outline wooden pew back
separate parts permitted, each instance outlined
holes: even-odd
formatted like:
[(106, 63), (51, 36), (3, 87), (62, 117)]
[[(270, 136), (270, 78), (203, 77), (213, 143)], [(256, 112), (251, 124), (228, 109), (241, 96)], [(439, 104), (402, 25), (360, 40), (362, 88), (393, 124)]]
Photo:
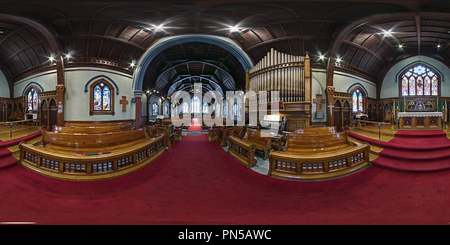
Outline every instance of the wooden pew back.
[(244, 126), (233, 126), (233, 128), (231, 134), (232, 136), (242, 139), (242, 138), (245, 134), (246, 127)]
[(352, 146), (348, 141), (348, 132), (344, 132), (342, 133), (325, 134), (317, 135), (288, 135), (286, 144), (285, 149), (287, 150), (304, 149), (319, 150), (323, 148), (331, 148), (337, 146), (343, 145), (347, 145)]
[(312, 128), (308, 128), (294, 129), (293, 131), (294, 135), (303, 135), (322, 134), (330, 134), (337, 133), (336, 127), (335, 126), (331, 126), (329, 127), (324, 127)]
[(98, 134), (78, 135), (62, 133), (58, 133), (46, 131), (43, 132), (43, 141), (48, 144), (62, 146), (66, 147), (81, 148), (89, 148), (110, 146), (122, 144), (132, 141), (146, 138), (144, 129), (139, 129), (137, 130), (133, 130), (120, 132), (116, 132), (108, 134)]
[(133, 126), (131, 122), (108, 122), (94, 123), (76, 122), (66, 122), (65, 125), (67, 127), (72, 127), (70, 126), (79, 127), (100, 127), (113, 126), (117, 126), (128, 127), (132, 128)]
[(99, 126), (79, 127), (63, 127), (54, 125), (51, 130), (54, 132), (60, 133), (77, 134), (81, 133), (82, 134), (104, 134), (108, 133), (126, 131), (130, 131), (131, 129), (131, 125), (119, 126)]
[(261, 137), (261, 132), (253, 129), (248, 129), (247, 132), (247, 138), (245, 138), (249, 141), (254, 142), (261, 144), (266, 145), (272, 140), (268, 137)]

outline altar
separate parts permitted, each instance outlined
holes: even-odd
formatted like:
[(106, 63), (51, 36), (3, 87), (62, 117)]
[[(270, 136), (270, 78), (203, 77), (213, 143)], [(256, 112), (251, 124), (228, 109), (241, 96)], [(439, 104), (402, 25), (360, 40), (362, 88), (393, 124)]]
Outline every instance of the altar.
[(441, 120), (443, 116), (442, 112), (398, 112), (398, 123), (399, 129), (441, 129)]

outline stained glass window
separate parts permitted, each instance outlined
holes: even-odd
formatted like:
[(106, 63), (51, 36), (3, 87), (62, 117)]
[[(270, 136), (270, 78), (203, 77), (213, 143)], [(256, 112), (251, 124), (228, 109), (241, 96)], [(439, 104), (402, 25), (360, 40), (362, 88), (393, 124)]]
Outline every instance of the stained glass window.
[(200, 113), (200, 101), (198, 97), (197, 96), (193, 96), (191, 103), (191, 107), (192, 113)]
[(204, 102), (203, 105), (203, 113), (208, 113), (208, 106), (206, 102)]
[(28, 111), (32, 111), (33, 108), (32, 103), (32, 91), (29, 91), (27, 97), (27, 107)]
[(355, 112), (361, 111), (362, 113), (364, 110), (364, 99), (363, 94), (359, 91), (361, 90), (357, 89), (352, 93), (352, 111)]
[(401, 82), (402, 80), (401, 87), (402, 87), (401, 92), (401, 96), (411, 96), (432, 95), (437, 96), (439, 93), (439, 78), (437, 74), (433, 70), (426, 66), (422, 64), (418, 64), (406, 70), (401, 76)]
[(169, 112), (169, 109), (168, 105), (164, 105), (164, 115), (168, 116)]
[(38, 111), (38, 92), (35, 88), (31, 88), (28, 92), (26, 97), (27, 107), (27, 111)]
[(94, 111), (110, 111), (111, 109), (111, 89), (107, 85), (102, 82), (100, 83), (94, 87), (93, 98), (93, 107)]
[(159, 107), (156, 102), (154, 104), (153, 102), (152, 109), (152, 115), (158, 115), (159, 113)]
[(227, 117), (227, 113), (228, 109), (227, 101), (225, 100), (223, 103), (223, 114), (226, 118)]
[(239, 109), (237, 104), (236, 101), (233, 105), (233, 116), (238, 116), (238, 113)]
[(182, 109), (182, 113), (189, 113), (189, 106), (187, 102), (184, 102), (183, 105)]

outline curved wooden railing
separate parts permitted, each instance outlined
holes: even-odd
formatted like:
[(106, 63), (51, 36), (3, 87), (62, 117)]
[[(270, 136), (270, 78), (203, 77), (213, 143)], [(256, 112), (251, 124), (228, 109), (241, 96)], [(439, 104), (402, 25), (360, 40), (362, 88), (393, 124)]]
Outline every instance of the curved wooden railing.
[(95, 149), (108, 150), (108, 148), (94, 148), (90, 151), (82, 153), (76, 153), (76, 150), (70, 151), (60, 150), (59, 152), (58, 147), (50, 150), (41, 144), (33, 145), (26, 144), (22, 142), (19, 146), (20, 150), (20, 165), (32, 171), (45, 176), (57, 179), (72, 181), (95, 181), (115, 178), (129, 174), (144, 167), (159, 157), (165, 150), (165, 136), (164, 134), (151, 138), (143, 131), (145, 138), (137, 141), (132, 141), (109, 148), (109, 151), (95, 152)]
[[(269, 170), (267, 176), (293, 180), (319, 180), (330, 179), (347, 175), (360, 170), (371, 165), (369, 157), (369, 150), (370, 146), (366, 143), (360, 144), (349, 142), (345, 145), (339, 144), (335, 146), (329, 146), (329, 148), (323, 143), (325, 135), (317, 135), (321, 140), (312, 139), (311, 142), (315, 141), (319, 143), (317, 148), (295, 150), (285, 152), (272, 150), (269, 155)], [(309, 138), (314, 138), (314, 135), (308, 135)]]

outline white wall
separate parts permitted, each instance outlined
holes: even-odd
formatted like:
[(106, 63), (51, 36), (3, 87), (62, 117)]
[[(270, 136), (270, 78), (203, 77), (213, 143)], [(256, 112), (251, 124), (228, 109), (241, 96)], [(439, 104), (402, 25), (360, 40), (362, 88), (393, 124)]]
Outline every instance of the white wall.
[(53, 91), (56, 89), (57, 81), (57, 75), (56, 70), (53, 71), (48, 71), (37, 74), (23, 79), (14, 83), (14, 98), (20, 97), (23, 96), (23, 92), (31, 85), (29, 84), (36, 86), (36, 83), (39, 84), (43, 91), (40, 92)]
[[(65, 69), (65, 88), (66, 86), (65, 101), (64, 120), (71, 121), (90, 121), (113, 120), (118, 120), (135, 119), (135, 104), (130, 102), (135, 94), (132, 88), (132, 76), (122, 73), (116, 71), (98, 68), (81, 67)], [(87, 92), (84, 91), (86, 83), (93, 78), (100, 75), (108, 77), (110, 79), (104, 78), (109, 81), (112, 80), (118, 86), (119, 94), (116, 94), (117, 90), (115, 87), (115, 101), (115, 115), (89, 115), (90, 98), (89, 83)], [(129, 102), (126, 106), (126, 111), (122, 112), (122, 106), (120, 103), (122, 96), (126, 96), (126, 98)]]
[(2, 72), (0, 70), (0, 98), (10, 98), (10, 94), (9, 85), (6, 78)]
[(422, 56), (415, 56), (403, 60), (394, 65), (387, 73), (383, 81), (380, 93), (380, 98), (383, 99), (388, 98), (399, 97), (399, 86), (398, 75), (406, 68), (414, 63), (419, 61), (434, 68), (440, 72), (441, 76), (441, 96), (446, 97), (450, 97), (450, 69), (445, 65), (441, 62), (437, 60), (430, 57)]

